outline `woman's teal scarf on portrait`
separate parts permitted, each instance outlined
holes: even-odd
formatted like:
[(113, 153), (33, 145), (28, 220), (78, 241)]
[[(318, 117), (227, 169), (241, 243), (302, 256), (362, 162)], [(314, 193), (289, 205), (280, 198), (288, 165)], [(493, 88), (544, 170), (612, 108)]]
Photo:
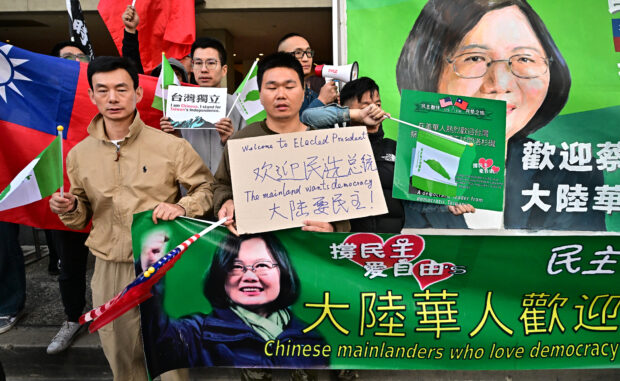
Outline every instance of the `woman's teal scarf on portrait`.
[(272, 313), (267, 317), (262, 316), (237, 305), (232, 305), (230, 308), (244, 323), (250, 327), (262, 338), (266, 341), (276, 339), (278, 335), (282, 333), (285, 327), (291, 319), (289, 311), (285, 309), (278, 310)]

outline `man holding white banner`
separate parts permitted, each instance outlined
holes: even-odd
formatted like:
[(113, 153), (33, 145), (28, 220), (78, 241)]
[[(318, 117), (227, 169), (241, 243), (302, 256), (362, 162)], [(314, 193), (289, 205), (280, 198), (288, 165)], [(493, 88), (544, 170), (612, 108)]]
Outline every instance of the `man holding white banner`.
[[(302, 68), (298, 61), (289, 54), (280, 52), (267, 57), (258, 64), (257, 81), (260, 92), (260, 101), (266, 112), (266, 120), (254, 123), (234, 135), (231, 139), (236, 139), (268, 135), (301, 132), (311, 129), (299, 120), (299, 113), (304, 97), (304, 77)], [(234, 206), (231, 175), (228, 147), (225, 147), (223, 158), (215, 174), (216, 180), (214, 187), (214, 210), (219, 218), (229, 218), (225, 224), (231, 232), (237, 234), (234, 217)], [(343, 231), (350, 231), (349, 221), (323, 222), (306, 220), (301, 230), (322, 232)]]
[[(187, 139), (203, 160), (206, 166), (212, 171), (217, 170), (222, 154), (224, 145), (231, 135), (246, 125), (245, 121), (237, 109), (233, 109), (236, 97), (228, 93), (226, 108), (226, 116), (214, 124), (215, 129), (181, 130), (182, 137)], [(193, 78), (200, 87), (220, 87), (227, 72), (227, 53), (221, 42), (215, 39), (206, 37), (197, 39), (192, 46), (191, 50)], [(164, 132), (174, 132), (170, 119), (163, 117), (160, 126)]]

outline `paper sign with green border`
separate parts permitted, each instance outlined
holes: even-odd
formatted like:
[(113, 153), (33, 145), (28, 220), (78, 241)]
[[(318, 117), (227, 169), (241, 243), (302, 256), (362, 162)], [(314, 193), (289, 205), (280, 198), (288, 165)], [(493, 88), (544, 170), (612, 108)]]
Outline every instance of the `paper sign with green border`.
[[(429, 132), (403, 124), (399, 124), (399, 130), (395, 168), (393, 196), (400, 199), (446, 205), (470, 204), (477, 208), (501, 211), (503, 207), (504, 187), (505, 124), (506, 102), (468, 97), (460, 97), (444, 94), (405, 90), (402, 97), (401, 120), (425, 128)], [(436, 133), (447, 135), (468, 143), (473, 143), (473, 147), (462, 145), (437, 136)], [(458, 166), (458, 170), (447, 171), (451, 159), (453, 164)], [(454, 160), (458, 156), (460, 160)]]

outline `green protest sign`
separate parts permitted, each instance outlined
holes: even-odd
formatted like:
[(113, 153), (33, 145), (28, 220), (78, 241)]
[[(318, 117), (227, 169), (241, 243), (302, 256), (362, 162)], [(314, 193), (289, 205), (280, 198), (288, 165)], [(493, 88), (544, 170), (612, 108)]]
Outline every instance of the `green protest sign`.
[[(552, 1), (540, 0), (496, 1), (450, 0), (346, 0), (347, 62), (359, 62), (359, 75), (372, 77), (381, 87), (382, 106), (394, 116), (398, 116), (403, 89), (506, 101), (506, 151), (505, 165), (506, 187), (504, 213), (500, 216), (479, 212), (467, 218), (467, 227), (521, 229), (618, 231), (620, 227), (620, 185), (620, 136), (617, 128), (620, 112), (619, 52), (615, 49), (614, 37), (617, 14), (613, 14), (608, 1), (603, 0), (586, 3), (579, 0)], [(397, 139), (399, 127), (393, 122), (385, 121), (386, 136)], [(491, 226), (484, 223), (492, 217), (498, 221)], [(400, 109), (400, 120), (407, 110)], [(408, 223), (407, 227), (423, 227)]]
[[(450, 205), (461, 204), (470, 204), (477, 208), (501, 211), (503, 207), (504, 184), (505, 120), (506, 107), (505, 102), (469, 97), (453, 97), (443, 94), (404, 90), (402, 99), (401, 118), (405, 121), (418, 125), (421, 129), (401, 124), (399, 130), (393, 192), (394, 197), (408, 200)], [(453, 141), (437, 135), (434, 132), (456, 138), (460, 141)], [(458, 142), (472, 143), (473, 147)]]
[[(150, 376), (178, 367), (212, 366), (309, 368), (318, 367), (373, 369), (533, 369), (618, 367), (620, 290), (617, 259), (620, 238), (615, 236), (590, 237), (578, 236), (421, 236), (410, 234), (395, 235), (363, 233), (310, 233), (296, 229), (235, 238), (221, 228), (196, 241), (153, 290), (154, 296), (141, 305), (142, 329)], [(169, 250), (206, 225), (182, 219), (152, 225), (149, 211), (135, 216), (132, 230), (136, 267), (142, 267), (141, 252), (146, 266), (155, 248)]]

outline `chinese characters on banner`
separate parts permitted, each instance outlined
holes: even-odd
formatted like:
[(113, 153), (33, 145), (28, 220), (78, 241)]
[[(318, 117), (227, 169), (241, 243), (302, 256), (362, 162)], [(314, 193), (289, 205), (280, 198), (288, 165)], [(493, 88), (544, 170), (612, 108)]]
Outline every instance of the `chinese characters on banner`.
[[(232, 254), (235, 261), (242, 261), (247, 279), (258, 279), (250, 293), (266, 302), (278, 295), (267, 291), (263, 294), (257, 289), (273, 290), (269, 270), (299, 278), (295, 296), (284, 307), (291, 317), (279, 335), (261, 339), (227, 307), (210, 305), (214, 293), (206, 291), (205, 284), (211, 281), (223, 249), (232, 238), (225, 229), (219, 229), (196, 242), (167, 274), (156, 290), (153, 304), (142, 304), (144, 341), (154, 346), (146, 350), (151, 377), (176, 367), (208, 365), (246, 367), (256, 366), (319, 367), (370, 369), (548, 369), (620, 367), (618, 330), (620, 321), (617, 311), (620, 306), (620, 236), (567, 236), (555, 237), (529, 236), (421, 236), (410, 234), (395, 235), (363, 233), (309, 233), (295, 229), (250, 236), (254, 241), (264, 239), (268, 247), (280, 247), (272, 257), (278, 266), (276, 270), (249, 259), (243, 243)], [(142, 243), (151, 233), (161, 234), (162, 228), (170, 238), (169, 249), (203, 227), (194, 221), (176, 221), (154, 226), (146, 212), (133, 218), (134, 252), (138, 261)], [(226, 286), (237, 279), (234, 271), (223, 268), (221, 292), (233, 301), (240, 297)], [(152, 325), (159, 313), (158, 323), (169, 321), (164, 332)], [(227, 332), (245, 332), (241, 336), (227, 336)], [(239, 301), (252, 310), (251, 301)], [(222, 323), (221, 316), (227, 316), (232, 322)], [(241, 343), (233, 338), (242, 336), (246, 338)], [(192, 352), (199, 347), (199, 356)]]
[(188, 87), (181, 86), (170, 86), (167, 93), (168, 97), (166, 104), (167, 116), (173, 120), (172, 124), (175, 129), (215, 129), (214, 123), (226, 116), (226, 110), (227, 94), (225, 88)]
[[(620, 166), (620, 141), (614, 142), (607, 141), (595, 145), (596, 152), (593, 156), (593, 145), (589, 143), (574, 142), (569, 144), (564, 141), (559, 148), (547, 142), (533, 141), (523, 143), (522, 167), (524, 171), (536, 171), (555, 168), (552, 158), (557, 151), (561, 159), (557, 170), (568, 172), (591, 172), (596, 169), (605, 173), (614, 173)], [(523, 211), (527, 211), (534, 207), (538, 208), (546, 212), (551, 208), (551, 204), (544, 201), (555, 197), (555, 211), (569, 213), (585, 213), (591, 210), (601, 211), (607, 214), (620, 211), (620, 185), (612, 185), (604, 184), (592, 186), (591, 184), (554, 184), (554, 188), (541, 189), (540, 184), (535, 182), (530, 189), (522, 189), (522, 195), (529, 197), (529, 201), (521, 207)]]
[(344, 129), (334, 129), (272, 135), (228, 141), (236, 219), (239, 233), (253, 233), (302, 226), (304, 220), (335, 221), (386, 213), (387, 209), (368, 136), (365, 127), (353, 127)]

